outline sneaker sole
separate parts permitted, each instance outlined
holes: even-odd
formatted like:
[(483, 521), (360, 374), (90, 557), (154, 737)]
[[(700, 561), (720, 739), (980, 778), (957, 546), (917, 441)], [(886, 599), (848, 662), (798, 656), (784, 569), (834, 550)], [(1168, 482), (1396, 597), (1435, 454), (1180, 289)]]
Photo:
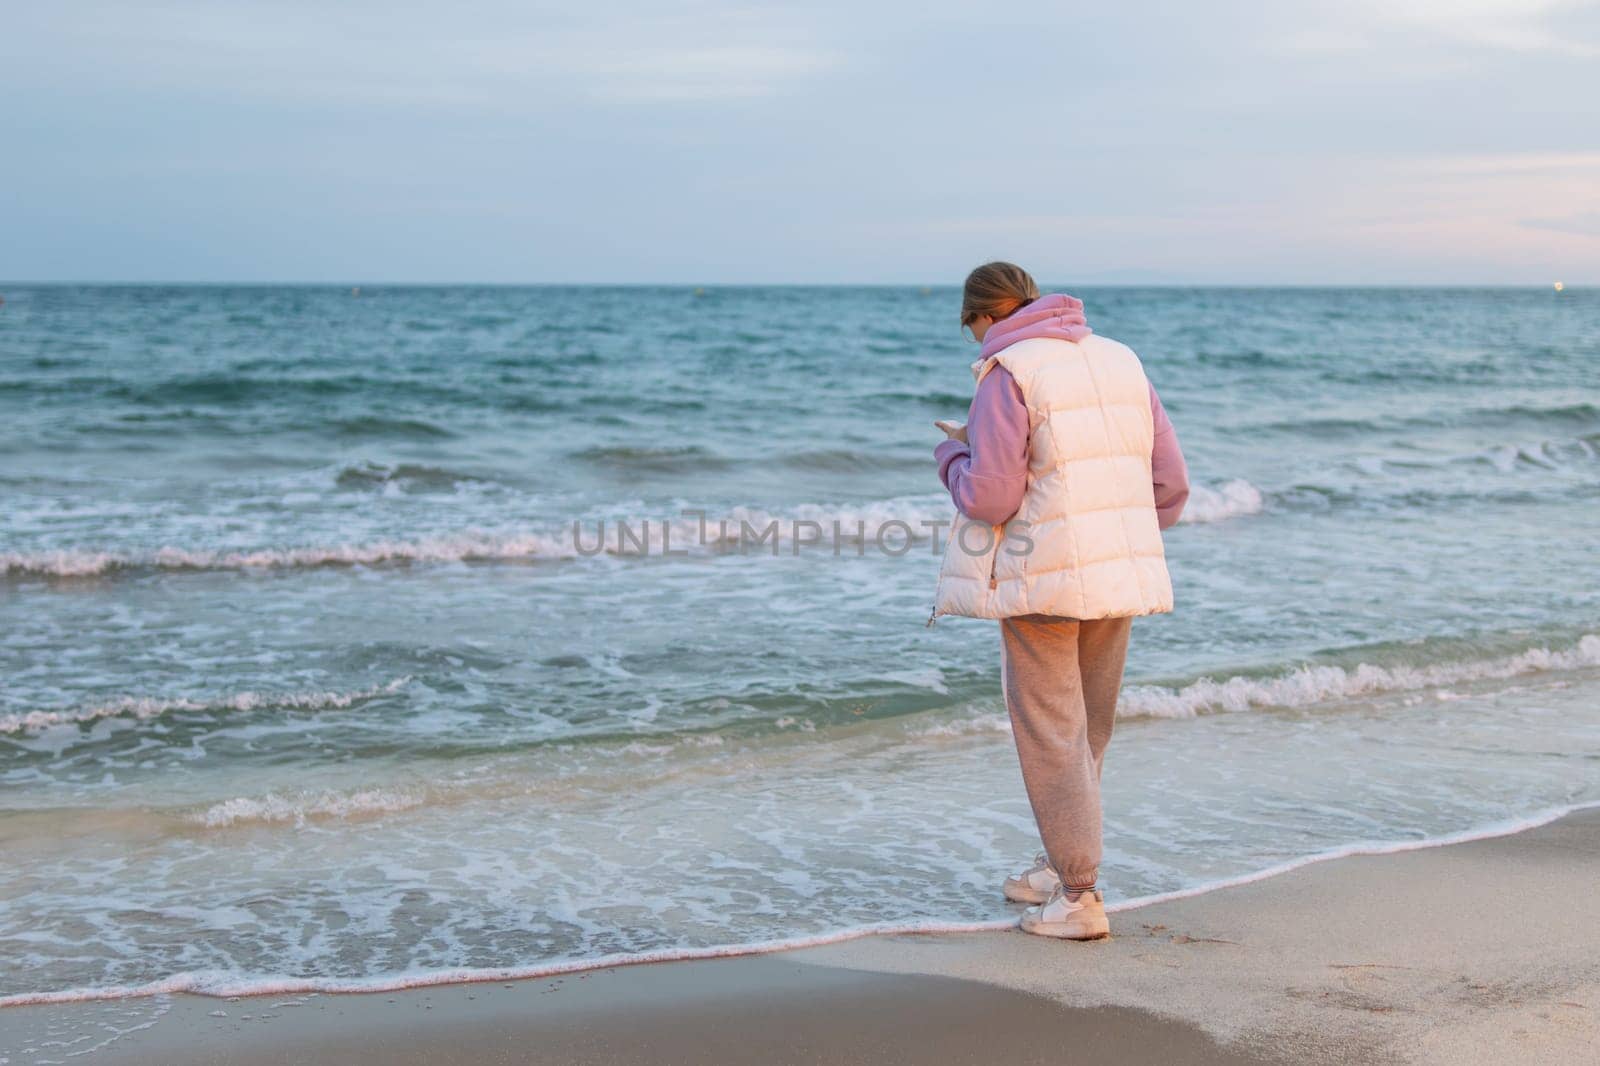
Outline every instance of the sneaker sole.
[(1012, 902), (1031, 904), (1041, 904), (1047, 902), (1050, 894), (1032, 888), (1020, 882), (1008, 878), (1003, 885), (1003, 893), (1006, 899)]
[(1103, 929), (1085, 929), (1066, 924), (1031, 924), (1019, 921), (1019, 928), (1025, 933), (1057, 939), (1085, 942), (1104, 940), (1110, 938), (1109, 926)]

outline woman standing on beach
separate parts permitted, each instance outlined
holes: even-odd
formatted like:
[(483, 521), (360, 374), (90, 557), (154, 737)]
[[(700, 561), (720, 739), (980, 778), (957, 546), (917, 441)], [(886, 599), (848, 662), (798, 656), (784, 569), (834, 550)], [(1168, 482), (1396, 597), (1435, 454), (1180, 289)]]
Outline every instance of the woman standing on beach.
[(1032, 810), (1045, 848), (1032, 867), (1004, 881), (1006, 898), (1032, 904), (1020, 921), (1025, 932), (1088, 941), (1110, 935), (1097, 875), (1101, 856), (1102, 819), (1099, 782), (1104, 753), (1112, 733), (1132, 617), (1172, 610), (1172, 596), (1160, 531), (1176, 522), (1188, 496), (1187, 472), (1175, 433), (1136, 355), (1123, 344), (1091, 333), (1080, 300), (1059, 294), (1041, 297), (1033, 278), (1014, 264), (995, 262), (976, 268), (965, 281), (960, 321), (983, 347), (972, 369), (978, 383), (966, 426), (940, 423), (949, 438), (935, 448), (941, 477), (959, 511), (941, 569), (934, 612), (1000, 620), (1002, 685)]

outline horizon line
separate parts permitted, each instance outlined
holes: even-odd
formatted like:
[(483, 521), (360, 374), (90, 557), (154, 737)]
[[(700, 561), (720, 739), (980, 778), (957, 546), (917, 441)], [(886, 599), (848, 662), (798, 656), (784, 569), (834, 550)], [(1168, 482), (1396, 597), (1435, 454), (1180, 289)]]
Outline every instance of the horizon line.
[[(205, 280), (183, 279), (155, 280), (88, 279), (0, 279), (0, 291), (7, 287), (232, 287), (409, 288), (672, 288), (691, 289), (824, 288), (960, 289), (960, 281), (780, 281), (758, 282), (696, 281), (543, 281), (307, 280)], [(1330, 282), (1166, 281), (1100, 281), (1086, 280), (1069, 287), (1098, 288), (1198, 289), (1550, 289), (1559, 282), (1420, 282), (1398, 281)], [(1600, 287), (1600, 280), (1563, 283), (1560, 291)]]

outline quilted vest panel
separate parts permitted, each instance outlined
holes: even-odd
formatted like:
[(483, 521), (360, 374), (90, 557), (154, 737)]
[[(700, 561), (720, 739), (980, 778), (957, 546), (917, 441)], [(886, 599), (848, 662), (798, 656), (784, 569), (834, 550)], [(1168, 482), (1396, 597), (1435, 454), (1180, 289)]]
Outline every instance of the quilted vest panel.
[(1018, 513), (1001, 528), (957, 515), (946, 549), (936, 592), (934, 614), (992, 618), (1039, 614), (1084, 620), (1168, 612), (1174, 602), (1155, 508), (1151, 472), (1153, 421), (1148, 383), (1138, 358), (1127, 346), (1093, 334), (1079, 342), (1042, 338), (1023, 340), (998, 352), (978, 377), (997, 364), (1012, 374), (1027, 406), (1030, 429), (1027, 487)]

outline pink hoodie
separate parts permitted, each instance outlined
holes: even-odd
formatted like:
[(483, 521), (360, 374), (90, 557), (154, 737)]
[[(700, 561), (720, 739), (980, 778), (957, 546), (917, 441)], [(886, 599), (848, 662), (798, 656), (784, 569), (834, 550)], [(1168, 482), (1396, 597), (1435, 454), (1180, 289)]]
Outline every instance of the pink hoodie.
[[(957, 508), (971, 519), (999, 525), (1010, 519), (1021, 505), (1027, 482), (1029, 419), (1019, 386), (1004, 367), (996, 367), (982, 378), (969, 409), (967, 428), (969, 444), (947, 438), (934, 449), (941, 477)], [(1016, 341), (1041, 337), (1077, 341), (1090, 334), (1080, 300), (1062, 293), (1039, 298), (989, 328), (980, 353), (984, 361)], [(1187, 470), (1176, 433), (1152, 385), (1150, 395), (1155, 432), (1152, 453), (1152, 477), (1158, 522), (1163, 530), (1177, 522), (1189, 494)]]

